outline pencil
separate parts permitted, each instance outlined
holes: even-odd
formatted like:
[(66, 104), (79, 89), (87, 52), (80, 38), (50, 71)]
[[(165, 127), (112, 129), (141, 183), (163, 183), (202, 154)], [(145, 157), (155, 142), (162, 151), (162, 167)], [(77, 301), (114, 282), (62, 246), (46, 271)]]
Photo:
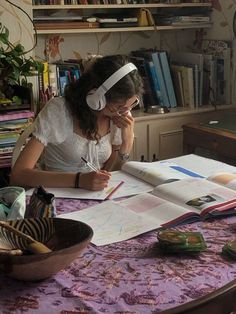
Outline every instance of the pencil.
[(110, 199), (113, 194), (122, 186), (123, 183), (124, 185), (124, 181), (121, 181), (109, 194), (106, 198), (106, 199)]

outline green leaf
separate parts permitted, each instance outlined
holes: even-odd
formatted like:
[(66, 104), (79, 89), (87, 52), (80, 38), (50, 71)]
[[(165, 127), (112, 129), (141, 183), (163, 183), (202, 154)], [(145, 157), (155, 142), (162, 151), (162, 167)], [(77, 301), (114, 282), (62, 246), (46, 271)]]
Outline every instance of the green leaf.
[(0, 42), (1, 42), (6, 45), (8, 45), (9, 41), (8, 42), (8, 37), (5, 33), (1, 33), (0, 36)]

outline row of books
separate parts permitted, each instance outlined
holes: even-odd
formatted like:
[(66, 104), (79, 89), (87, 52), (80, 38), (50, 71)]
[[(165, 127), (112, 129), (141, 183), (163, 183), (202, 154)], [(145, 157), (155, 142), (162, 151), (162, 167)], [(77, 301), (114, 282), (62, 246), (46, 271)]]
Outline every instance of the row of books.
[(200, 15), (194, 15), (184, 16), (180, 15), (174, 16), (167, 16), (163, 15), (165, 16), (158, 16), (157, 23), (157, 25), (166, 25), (179, 26), (194, 23), (210, 23), (210, 16)]
[(1, 113), (0, 118), (0, 168), (11, 167), (12, 154), (16, 143), (20, 135), (29, 124), (33, 122), (34, 116), (34, 112), (27, 110), (20, 110), (16, 111), (12, 111)]
[(211, 18), (210, 16), (212, 12), (212, 8), (210, 7), (193, 7), (195, 6), (189, 7), (178, 7), (176, 8), (171, 6), (167, 8), (161, 8), (155, 13), (153, 13), (153, 18), (155, 22), (156, 25), (164, 25), (181, 26), (196, 23), (194, 24), (203, 23), (209, 23), (211, 22)]
[[(144, 88), (143, 103), (145, 108), (152, 106), (159, 105), (169, 108), (173, 108), (178, 106), (182, 107), (197, 108), (203, 105), (212, 104), (214, 105), (231, 103), (231, 50), (230, 43), (224, 41), (214, 40), (203, 40), (201, 51), (189, 52), (173, 52), (161, 51), (153, 49), (142, 49), (131, 52), (130, 57), (131, 61), (137, 66), (144, 82)], [(82, 69), (80, 63), (71, 63), (65, 62), (52, 64), (45, 61), (44, 66), (44, 72), (39, 78), (40, 101), (43, 106), (51, 97), (64, 95), (65, 86), (69, 83), (76, 80), (80, 77)]]
[(203, 46), (201, 52), (172, 52), (169, 54), (165, 51), (160, 51), (148, 49), (143, 49), (131, 52), (131, 58), (138, 68), (143, 78), (144, 84), (144, 94), (143, 101), (145, 108), (157, 105), (163, 106), (170, 108), (178, 106), (182, 107), (197, 108), (203, 105), (211, 104), (216, 105), (227, 104), (231, 104), (231, 71), (230, 67), (231, 61), (231, 51), (230, 44), (226, 42), (215, 40), (204, 40)]
[(173, 83), (171, 75), (167, 52), (165, 51), (157, 51), (153, 50), (141, 49), (142, 50), (131, 51), (131, 61), (138, 67), (139, 71), (142, 76), (144, 83), (144, 87), (145, 91), (143, 97), (143, 102), (145, 107), (158, 105), (168, 107), (168, 108), (177, 106), (177, 103)]
[(44, 64), (44, 69), (43, 73), (39, 75), (39, 96), (40, 102), (43, 106), (50, 98), (57, 96), (63, 96), (65, 87), (69, 83), (75, 81), (80, 77), (81, 73), (80, 64), (71, 62), (65, 62), (49, 63), (45, 61)]

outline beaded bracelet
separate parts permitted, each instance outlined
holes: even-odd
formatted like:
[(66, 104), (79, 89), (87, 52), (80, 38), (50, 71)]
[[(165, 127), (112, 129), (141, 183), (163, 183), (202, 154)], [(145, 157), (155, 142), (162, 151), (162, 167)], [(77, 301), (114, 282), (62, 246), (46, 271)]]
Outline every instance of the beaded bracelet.
[(76, 174), (74, 187), (77, 188), (79, 188), (80, 182), (80, 174), (82, 173), (79, 172)]

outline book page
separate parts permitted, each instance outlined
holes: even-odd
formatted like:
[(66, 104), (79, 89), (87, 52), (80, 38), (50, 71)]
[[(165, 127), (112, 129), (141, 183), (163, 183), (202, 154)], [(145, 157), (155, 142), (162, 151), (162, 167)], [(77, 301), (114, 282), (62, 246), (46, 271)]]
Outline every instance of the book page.
[(207, 178), (208, 177), (215, 174), (220, 173), (226, 172), (229, 173), (235, 173), (236, 175), (236, 167), (227, 164), (219, 161), (196, 155), (192, 154), (182, 156), (163, 161), (165, 164), (165, 162), (169, 162), (174, 163), (187, 169), (195, 172)]
[(155, 188), (152, 193), (162, 198), (164, 198), (179, 205), (185, 206), (187, 208), (195, 209), (203, 213), (214, 210), (221, 211), (236, 207), (236, 192), (230, 189), (209, 181), (205, 179), (193, 178), (189, 178), (170, 183), (161, 185)]
[(226, 173), (220, 173), (209, 177), (208, 180), (219, 184), (229, 188), (236, 191), (236, 174)]
[[(109, 199), (110, 197), (114, 197), (116, 193), (123, 184), (123, 181), (114, 180), (114, 181), (110, 180), (108, 186), (102, 190), (98, 191), (93, 191), (80, 188), (46, 188), (47, 193), (52, 193), (57, 198), (63, 198), (80, 199), (101, 200)], [(26, 191), (26, 195), (31, 196), (34, 190), (33, 188)]]
[(184, 178), (189, 177), (187, 174), (183, 173), (163, 164), (157, 161), (158, 162), (145, 162), (129, 161), (122, 165), (122, 170), (154, 186), (156, 186), (167, 182), (167, 181), (183, 179)]
[(122, 181), (123, 181), (123, 183), (115, 192), (109, 199), (114, 199), (122, 197), (135, 195), (140, 193), (152, 191), (153, 187), (152, 185), (141, 180), (123, 171), (115, 171), (110, 174), (112, 174), (111, 179), (110, 181), (115, 185)]
[(171, 225), (179, 223), (186, 220), (192, 216), (192, 220), (196, 220), (196, 217), (199, 216), (199, 211), (195, 210), (197, 209), (190, 210), (182, 206), (169, 202), (168, 201), (153, 195), (149, 193), (144, 193), (131, 197), (125, 200), (120, 201), (120, 205), (125, 207), (131, 210), (137, 214), (141, 216), (152, 220), (163, 226), (167, 224)]
[[(87, 190), (79, 188), (46, 188), (47, 192), (54, 194), (55, 197), (61, 198), (82, 199), (101, 200), (110, 199), (114, 199), (127, 196), (135, 195), (139, 193), (147, 192), (152, 191), (153, 187), (152, 185), (145, 182), (137, 178), (122, 171), (115, 171), (111, 173), (111, 178), (108, 187), (100, 191), (95, 191)], [(30, 189), (26, 191), (26, 195), (32, 196), (34, 189)]]
[(138, 235), (155, 229), (161, 226), (157, 221), (153, 221), (147, 218), (148, 217), (143, 217), (113, 201), (105, 201), (100, 204), (81, 210), (57, 216), (57, 217), (71, 219), (81, 221), (91, 226), (94, 232), (94, 235), (91, 242), (97, 246), (110, 244), (129, 239)]

